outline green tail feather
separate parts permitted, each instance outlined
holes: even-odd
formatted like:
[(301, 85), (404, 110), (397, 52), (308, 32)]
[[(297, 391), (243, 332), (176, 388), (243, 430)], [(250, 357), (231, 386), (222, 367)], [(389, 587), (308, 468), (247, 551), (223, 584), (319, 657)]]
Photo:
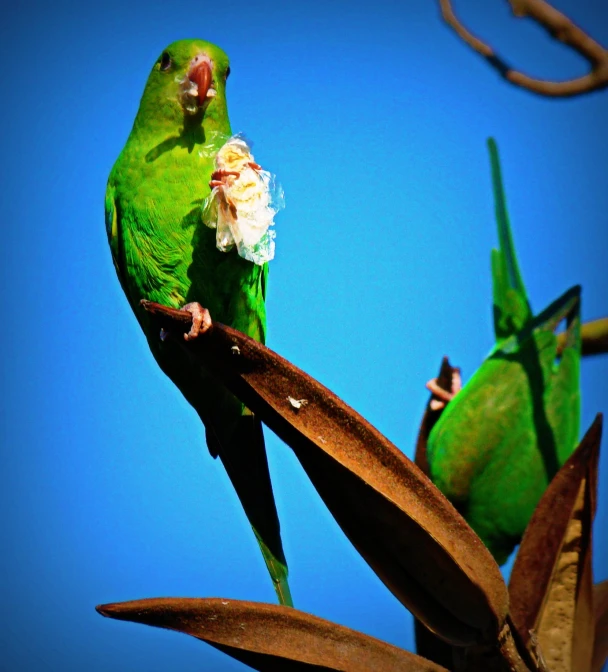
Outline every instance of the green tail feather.
[(287, 578), (288, 572), (284, 557), (280, 561), (276, 556), (267, 546), (254, 528), (253, 529), (254, 533), (258, 542), (260, 548), (265, 562), (273, 581), (275, 590), (281, 605), (293, 607), (293, 603)]
[(280, 603), (287, 606), (293, 606), (291, 595), (287, 579), (288, 570), (282, 546), (279, 521), (272, 489), (261, 422), (254, 415), (246, 414), (239, 418), (236, 427), (231, 433), (230, 440), (220, 442), (219, 454), (251, 525), (276, 591)]
[(494, 328), (497, 341), (501, 341), (522, 329), (532, 318), (532, 313), (518, 264), (510, 226), (497, 146), (493, 138), (488, 138), (488, 147), (490, 156), (495, 204), (495, 208), (500, 248), (492, 250), (491, 258), (492, 268), (494, 312)]

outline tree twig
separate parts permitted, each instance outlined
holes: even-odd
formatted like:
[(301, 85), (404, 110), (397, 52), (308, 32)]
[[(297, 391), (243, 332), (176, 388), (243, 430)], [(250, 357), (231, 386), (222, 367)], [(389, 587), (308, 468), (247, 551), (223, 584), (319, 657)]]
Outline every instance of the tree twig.
[[(581, 327), (582, 353), (583, 356), (602, 354), (608, 354), (608, 317), (607, 317), (584, 323)], [(565, 345), (566, 332), (561, 332), (558, 336), (558, 351)]]
[(567, 17), (543, 0), (509, 0), (513, 14), (518, 18), (529, 17), (544, 27), (551, 36), (576, 51), (588, 61), (591, 67), (587, 74), (579, 78), (558, 82), (534, 78), (513, 69), (487, 44), (471, 33), (459, 20), (452, 9), (451, 0), (439, 0), (443, 19), (459, 36), (467, 44), (474, 50), (483, 56), (492, 67), (497, 70), (502, 77), (514, 85), (542, 96), (551, 97), (570, 97), (598, 90), (608, 86), (608, 52)]

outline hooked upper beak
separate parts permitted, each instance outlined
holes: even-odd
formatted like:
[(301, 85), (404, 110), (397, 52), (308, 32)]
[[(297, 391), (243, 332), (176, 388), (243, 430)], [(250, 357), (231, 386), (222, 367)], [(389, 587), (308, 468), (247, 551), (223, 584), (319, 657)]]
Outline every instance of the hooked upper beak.
[(194, 64), (193, 64), (188, 73), (188, 79), (197, 84), (198, 91), (198, 102), (201, 106), (205, 101), (212, 82), (212, 73), (210, 63), (206, 60), (202, 60)]

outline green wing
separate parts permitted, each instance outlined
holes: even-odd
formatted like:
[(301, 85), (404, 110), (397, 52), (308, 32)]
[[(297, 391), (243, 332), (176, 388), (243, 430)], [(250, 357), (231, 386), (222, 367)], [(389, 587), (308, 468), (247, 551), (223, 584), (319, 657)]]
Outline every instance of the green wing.
[(105, 222), (108, 241), (111, 251), (112, 259), (117, 273), (122, 285), (120, 265), (119, 237), (118, 232), (118, 214), (114, 197), (114, 187), (108, 182), (105, 198)]
[[(427, 449), (431, 478), (440, 490), (454, 503), (500, 563), (504, 562), (523, 534), (531, 515), (548, 483), (573, 450), (577, 441), (580, 417), (579, 375), (580, 369), (580, 288), (576, 287), (567, 292), (533, 320), (519, 333), (505, 340), (482, 364), (463, 388), (446, 407), (430, 434)], [(567, 345), (560, 353), (554, 330), (564, 318), (567, 323)]]

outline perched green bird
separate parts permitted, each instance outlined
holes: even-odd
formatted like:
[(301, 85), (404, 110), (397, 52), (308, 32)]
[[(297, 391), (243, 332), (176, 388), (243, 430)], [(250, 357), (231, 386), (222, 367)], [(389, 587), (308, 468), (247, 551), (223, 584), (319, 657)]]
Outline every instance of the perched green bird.
[(107, 233), (118, 278), (158, 363), (198, 413), (205, 427), (207, 445), (213, 457), (220, 457), (251, 524), (281, 604), (292, 605), (287, 578), (288, 572), (280, 535), (280, 528), (271, 484), (261, 423), (244, 405), (191, 360), (186, 350), (171, 338), (161, 339), (158, 327), (139, 305), (142, 298), (193, 312), (193, 328), (185, 339), (193, 338), (210, 324), (210, 316), (264, 343), (266, 328), (265, 299), (268, 263), (274, 251), (273, 234), (268, 228), (274, 214), (269, 193), (269, 175), (255, 162), (244, 139), (232, 136), (226, 102), (226, 81), (230, 71), (228, 57), (218, 46), (199, 40), (181, 40), (167, 47), (152, 67), (130, 135), (109, 176), (105, 202)]
[[(538, 315), (533, 316), (516, 258), (508, 217), (496, 143), (490, 138), (489, 143), (500, 249), (492, 251), (492, 263), (495, 345), (481, 366), (457, 395), (443, 395), (447, 405), (428, 436), (427, 455), (431, 479), (461, 512), (502, 565), (522, 536), (533, 511), (550, 480), (576, 447), (580, 420), (580, 287), (573, 287)], [(559, 349), (555, 331), (565, 321), (565, 346)]]

